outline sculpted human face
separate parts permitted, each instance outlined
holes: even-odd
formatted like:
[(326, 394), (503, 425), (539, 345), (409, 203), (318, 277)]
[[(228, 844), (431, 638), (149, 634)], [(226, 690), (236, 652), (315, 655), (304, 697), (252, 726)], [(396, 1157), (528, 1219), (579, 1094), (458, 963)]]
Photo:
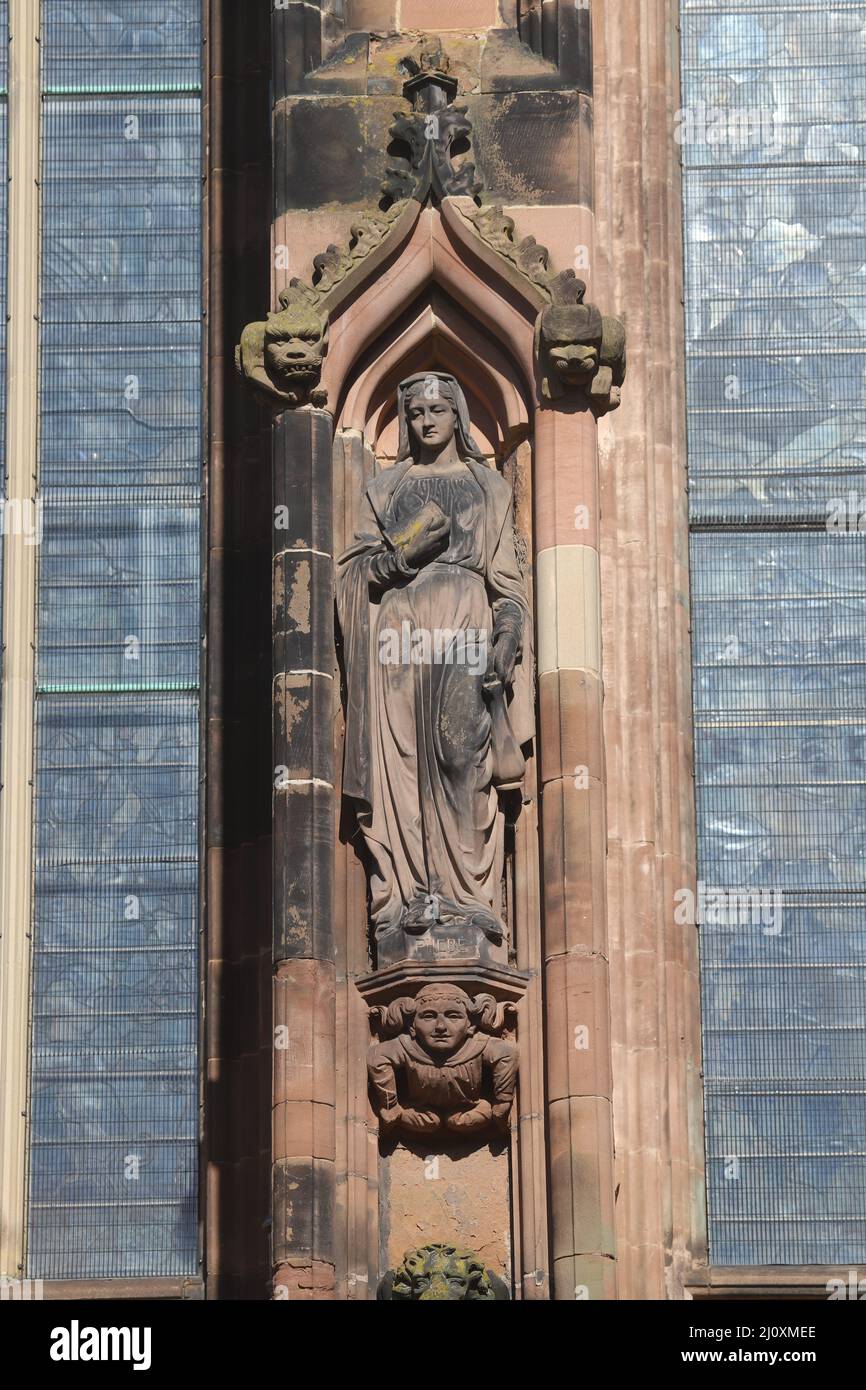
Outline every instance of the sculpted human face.
[(455, 437), (456, 427), (456, 413), (450, 402), (441, 396), (428, 399), (421, 394), (411, 397), (407, 405), (407, 417), (411, 434), (421, 447), (422, 456), (437, 454), (448, 447)]
[(424, 1002), (416, 1012), (414, 1023), (414, 1034), (424, 1049), (432, 1055), (445, 1056), (457, 1051), (474, 1031), (465, 1006), (457, 1000), (443, 998)]

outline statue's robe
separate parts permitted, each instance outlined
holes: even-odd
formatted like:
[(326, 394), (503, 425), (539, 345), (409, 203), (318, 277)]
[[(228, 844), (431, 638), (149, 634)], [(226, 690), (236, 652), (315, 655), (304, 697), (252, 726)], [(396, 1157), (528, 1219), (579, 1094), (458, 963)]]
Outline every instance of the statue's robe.
[[(344, 648), (347, 696), (343, 792), (357, 801), (359, 822), (371, 859), (372, 920), (378, 932), (397, 925), (409, 906), (435, 895), (440, 921), (474, 920), (474, 913), (500, 925), (504, 824), (494, 781), (492, 722), (482, 686), (492, 664), (494, 630), (515, 625), (522, 646), (509, 695), (508, 721), (518, 745), (534, 737), (531, 620), (515, 549), (511, 488), (497, 472), (470, 458), (459, 474), (439, 474), (406, 460), (379, 474), (364, 491), (355, 540), (338, 563), (337, 598)], [(398, 574), (391, 539), (432, 499), (452, 520), (449, 546), (438, 558), (409, 579)], [(453, 632), (452, 661), (406, 660), (406, 633)], [(489, 670), (460, 657), (461, 651), (477, 655), (479, 634), (484, 634)]]

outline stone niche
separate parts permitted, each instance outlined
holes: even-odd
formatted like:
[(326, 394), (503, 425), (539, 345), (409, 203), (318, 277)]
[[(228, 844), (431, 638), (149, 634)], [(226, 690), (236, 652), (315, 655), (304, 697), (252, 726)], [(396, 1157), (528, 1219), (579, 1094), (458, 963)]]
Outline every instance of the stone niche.
[(513, 1288), (513, 1223), (512, 1124), (519, 1055), (516, 1040), (517, 1007), (527, 980), (517, 971), (484, 972), (470, 966), (425, 968), (409, 962), (401, 968), (369, 975), (357, 983), (367, 1002), (373, 1039), (368, 1056), (369, 1097), (378, 1122), (379, 1271), (397, 1270), (407, 1251), (446, 1241), (473, 1253), (509, 1290)]
[[(245, 329), (235, 359), (241, 375), (273, 411), (273, 513), (292, 522), (274, 541), (274, 690), (282, 697), (302, 677), (311, 689), (303, 717), (278, 698), (273, 729), (273, 764), (286, 772), (274, 793), (275, 1024), (291, 1019), (313, 997), (311, 1066), (285, 1066), (277, 1090), (285, 1115), (274, 1144), (275, 1189), (311, 1192), (309, 1233), (288, 1209), (273, 1229), (274, 1278), (344, 1298), (434, 1298), (549, 1297), (548, 1213), (561, 1223), (559, 1285), (574, 1289), (575, 1254), (586, 1239), (575, 1197), (581, 1173), (559, 1159), (587, 1142), (584, 1099), (595, 1109), (606, 1078), (588, 1074), (565, 1026), (545, 1031), (542, 977), (567, 1016), (585, 954), (571, 940), (589, 914), (573, 910), (566, 881), (580, 884), (576, 793), (565, 765), (560, 667), (593, 664), (597, 593), (596, 418), (619, 405), (626, 361), (622, 326), (585, 301), (586, 286), (496, 204), (473, 157), (473, 107), (440, 35), (395, 46), (401, 107), (379, 134), (378, 183), (344, 236), (314, 256), (311, 281), (274, 282), (279, 308)], [(571, 606), (589, 634), (576, 642), (566, 629)], [(548, 1163), (545, 1114), (556, 1128), (557, 1155)], [(589, 1141), (607, 1151), (606, 1115)], [(539, 788), (547, 806), (544, 846), (539, 833)], [(545, 1036), (553, 1098), (545, 1095)], [(290, 164), (291, 151), (277, 122), (277, 142)], [(588, 522), (575, 544), (576, 516)]]

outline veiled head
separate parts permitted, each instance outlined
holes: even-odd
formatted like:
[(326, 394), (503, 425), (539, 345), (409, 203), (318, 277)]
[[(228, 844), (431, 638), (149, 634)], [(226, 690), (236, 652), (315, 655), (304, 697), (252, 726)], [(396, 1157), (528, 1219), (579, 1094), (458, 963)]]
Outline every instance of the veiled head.
[(398, 387), (398, 412), (400, 432), (397, 461), (420, 457), (422, 446), (442, 448), (454, 437), (459, 455), (463, 460), (472, 458), (483, 460), (483, 454), (472, 438), (468, 407), (461, 387), (452, 375), (428, 371), (403, 380)]

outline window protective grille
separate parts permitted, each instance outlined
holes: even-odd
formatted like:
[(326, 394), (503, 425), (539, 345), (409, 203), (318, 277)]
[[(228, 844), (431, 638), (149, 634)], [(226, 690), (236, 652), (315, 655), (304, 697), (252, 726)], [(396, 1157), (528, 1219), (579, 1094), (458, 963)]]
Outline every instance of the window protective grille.
[[(682, 111), (677, 115), (684, 167), (688, 415), (699, 878), (706, 890), (727, 890), (727, 911), (705, 911), (701, 937), (710, 1258), (715, 1264), (857, 1264), (866, 1256), (866, 519), (866, 395), (866, 4), (852, 0), (682, 0)], [(733, 893), (758, 911), (730, 912)]]
[(43, 61), (39, 553), (35, 799), (35, 908), (32, 985), (28, 1234), (28, 1277), (54, 1279), (183, 1276), (198, 1273), (199, 754), (201, 413), (202, 390), (200, 5), (194, 0), (157, 4), (119, 0), (42, 0)]

